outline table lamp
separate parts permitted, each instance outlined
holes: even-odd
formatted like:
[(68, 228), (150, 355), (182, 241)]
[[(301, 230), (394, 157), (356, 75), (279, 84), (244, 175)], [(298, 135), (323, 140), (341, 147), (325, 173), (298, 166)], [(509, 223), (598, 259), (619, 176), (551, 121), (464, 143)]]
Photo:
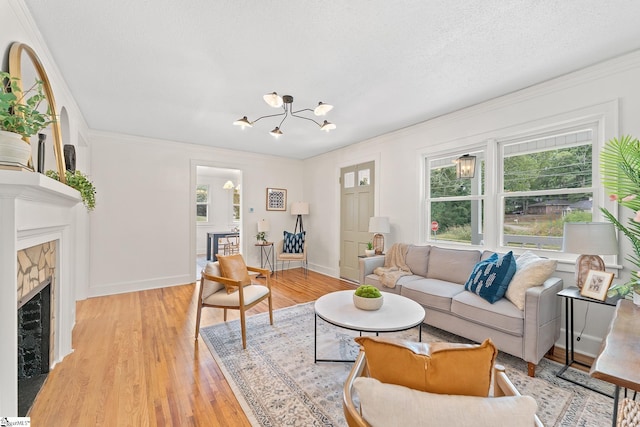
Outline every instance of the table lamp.
[(605, 267), (604, 260), (598, 255), (613, 255), (618, 253), (618, 245), (613, 224), (601, 222), (578, 222), (574, 223), (565, 223), (563, 235), (563, 252), (581, 254), (576, 261), (576, 267), (575, 276), (576, 286), (581, 290), (590, 269), (591, 270), (604, 271)]
[(373, 239), (373, 244), (375, 252), (378, 255), (383, 254), (384, 250), (384, 238), (383, 233), (390, 233), (389, 217), (370, 217), (369, 223), (369, 227), (368, 231), (371, 233), (375, 233)]
[(296, 225), (293, 233), (297, 233), (298, 227), (300, 227), (300, 232), (303, 232), (305, 230), (303, 228), (302, 215), (309, 215), (309, 202), (293, 202), (291, 205), (291, 215), (297, 215)]

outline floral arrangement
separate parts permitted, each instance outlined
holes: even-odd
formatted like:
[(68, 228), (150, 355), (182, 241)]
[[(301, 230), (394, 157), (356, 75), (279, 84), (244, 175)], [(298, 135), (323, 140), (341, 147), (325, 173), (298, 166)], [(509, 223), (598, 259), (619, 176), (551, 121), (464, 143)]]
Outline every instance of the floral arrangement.
[(608, 295), (613, 296), (617, 295), (625, 296), (635, 290), (640, 290), (640, 196), (640, 147), (640, 140), (627, 135), (619, 139), (615, 138), (606, 143), (602, 153), (600, 162), (603, 185), (609, 194), (610, 200), (615, 201), (622, 206), (631, 210), (635, 216), (628, 219), (626, 225), (621, 222), (609, 211), (605, 208), (601, 208), (602, 212), (611, 223), (629, 239), (633, 248), (633, 254), (626, 257), (636, 268), (631, 274), (631, 280), (627, 283), (614, 286), (609, 290)]

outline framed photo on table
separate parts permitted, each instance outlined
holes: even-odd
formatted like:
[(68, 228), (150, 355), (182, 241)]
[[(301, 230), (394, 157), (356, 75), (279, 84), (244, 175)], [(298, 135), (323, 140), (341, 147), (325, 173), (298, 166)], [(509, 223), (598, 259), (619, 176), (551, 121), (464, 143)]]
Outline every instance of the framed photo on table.
[(587, 277), (580, 293), (583, 296), (593, 298), (602, 301), (606, 301), (607, 292), (612, 282), (614, 274), (603, 271), (593, 270), (589, 270)]
[(287, 189), (267, 188), (266, 191), (266, 211), (287, 211)]

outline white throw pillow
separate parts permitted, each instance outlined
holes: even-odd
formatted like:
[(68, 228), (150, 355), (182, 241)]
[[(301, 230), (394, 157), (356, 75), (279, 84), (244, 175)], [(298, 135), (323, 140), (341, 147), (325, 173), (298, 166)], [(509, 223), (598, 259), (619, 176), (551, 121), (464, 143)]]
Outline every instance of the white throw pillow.
[(529, 251), (526, 251), (516, 259), (516, 271), (506, 291), (505, 297), (509, 300), (521, 310), (524, 310), (526, 292), (528, 288), (543, 284), (555, 271), (557, 266), (557, 261), (548, 259), (542, 258)]
[(418, 427), (427, 426), (486, 427), (504, 426), (515, 427), (524, 426), (531, 427), (534, 423), (534, 417), (538, 405), (531, 396), (492, 397), (458, 396), (429, 393), (391, 384), (386, 384), (372, 378), (361, 377), (354, 380), (354, 387), (358, 394), (363, 416), (372, 427), (386, 427), (391, 426)]
[[(203, 300), (224, 287), (225, 286), (221, 283), (205, 279), (204, 282), (203, 297), (202, 295)], [(218, 262), (208, 262), (203, 272), (209, 275), (221, 277), (221, 274)]]

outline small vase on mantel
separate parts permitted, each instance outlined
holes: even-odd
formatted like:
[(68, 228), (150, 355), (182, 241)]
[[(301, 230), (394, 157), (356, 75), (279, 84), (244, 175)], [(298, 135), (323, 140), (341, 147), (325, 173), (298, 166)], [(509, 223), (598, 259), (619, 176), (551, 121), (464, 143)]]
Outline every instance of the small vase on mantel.
[(31, 156), (31, 145), (27, 142), (23, 140), (22, 135), (12, 132), (0, 130), (0, 165), (6, 165), (20, 167), (27, 167)]

